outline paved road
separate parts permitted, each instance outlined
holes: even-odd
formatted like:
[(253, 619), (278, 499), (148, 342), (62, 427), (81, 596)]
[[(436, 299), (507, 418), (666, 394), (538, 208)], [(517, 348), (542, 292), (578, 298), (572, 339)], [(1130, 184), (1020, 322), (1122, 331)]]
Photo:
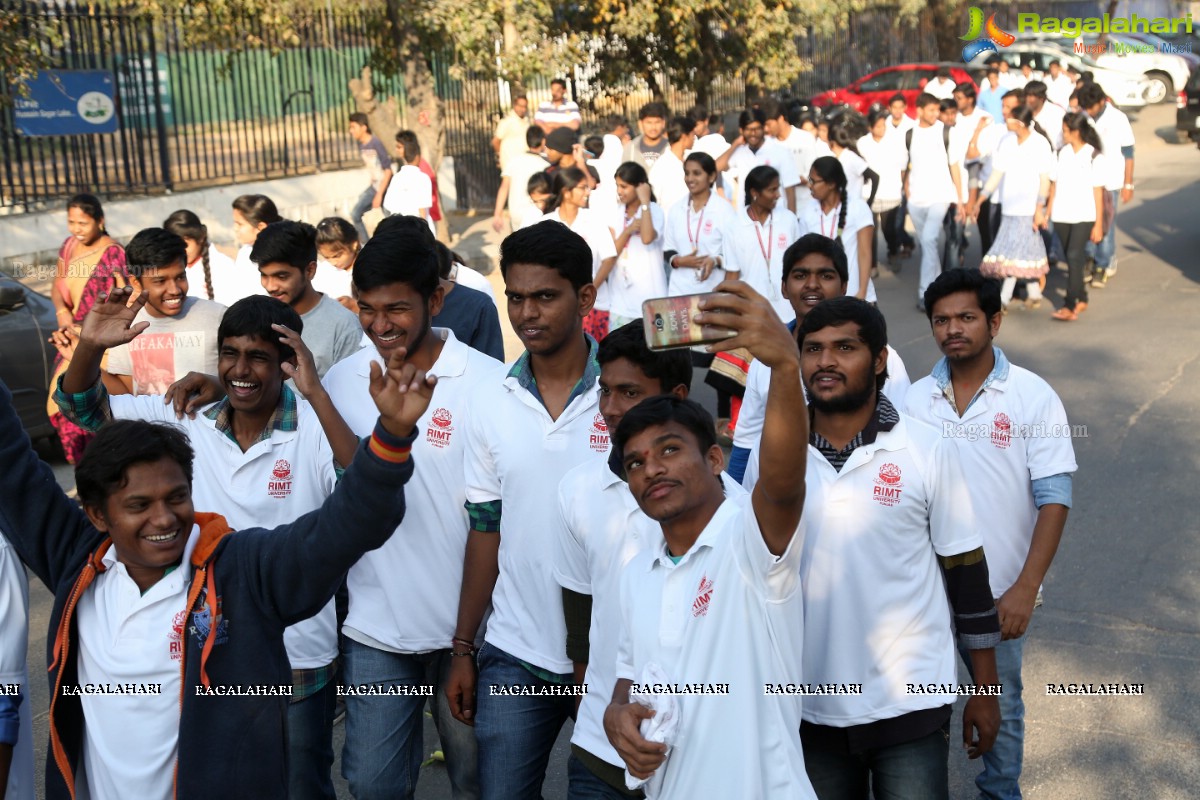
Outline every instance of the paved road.
[[(1031, 799), (1190, 798), (1200, 781), (1200, 738), (1196, 730), (1200, 665), (1200, 558), (1193, 549), (1200, 540), (1200, 523), (1194, 509), (1200, 420), (1200, 226), (1200, 154), (1194, 146), (1177, 144), (1173, 130), (1174, 109), (1166, 105), (1147, 109), (1134, 124), (1137, 140), (1137, 198), (1118, 216), (1119, 273), (1103, 291), (1095, 291), (1087, 315), (1074, 325), (1051, 321), (1049, 303), (1037, 311), (1014, 310), (1005, 320), (998, 341), (1013, 361), (1046, 377), (1063, 397), (1072, 423), (1086, 426), (1086, 435), (1074, 441), (1079, 464), (1073, 509), (1061, 549), (1045, 585), (1046, 605), (1036, 613), (1025, 652), (1027, 749), (1023, 785)], [(896, 276), (885, 274), (877, 283), (881, 306), (888, 315), (891, 343), (900, 350), (914, 379), (926, 373), (938, 355), (924, 318), (914, 310), (916, 261)], [(1070, 682), (1144, 683), (1146, 695), (1139, 698), (1058, 698), (1045, 695), (1045, 684)], [(30, 664), (43, 665), (50, 598), (42, 587), (32, 589)], [(483, 217), (464, 232), (457, 246), (469, 256), (494, 255), (497, 242)], [(951, 797), (973, 798), (974, 763), (951, 753)], [(547, 798), (565, 798), (566, 731), (556, 749), (544, 793)], [(433, 764), (422, 776), (418, 797), (433, 800), (450, 797), (444, 768)], [(35, 678), (35, 733), (44, 759), (46, 683)], [(1057, 301), (1065, 287), (1065, 274), (1051, 275), (1048, 295)], [(64, 486), (72, 485), (68, 468), (55, 469)], [(427, 725), (427, 750), (434, 747), (432, 725)]]

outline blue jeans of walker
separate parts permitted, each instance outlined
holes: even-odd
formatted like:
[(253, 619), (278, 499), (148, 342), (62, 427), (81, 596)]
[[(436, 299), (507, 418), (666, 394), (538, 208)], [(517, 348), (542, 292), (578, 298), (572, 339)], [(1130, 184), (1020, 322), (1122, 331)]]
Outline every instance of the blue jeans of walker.
[[(375, 798), (414, 798), (424, 753), (423, 732), (426, 696), (382, 695), (368, 696), (347, 694), (346, 736), (343, 750), (342, 771), (356, 800), (371, 800)], [(388, 686), (433, 686), (433, 719), (439, 733), (454, 800), (475, 800), (479, 795), (476, 746), (473, 728), (452, 718), (442, 687), (450, 662), (449, 650), (415, 654), (398, 654), (381, 650), (344, 637), (343, 652), (345, 682), (349, 686), (373, 685)]]
[(568, 791), (567, 800), (629, 800), (631, 795), (623, 793), (617, 790), (591, 772), (582, 761), (573, 754), (568, 758)]
[(332, 800), (336, 797), (331, 775), (333, 761), (332, 730), (337, 688), (341, 675), (336, 675), (322, 690), (306, 698), (288, 705), (289, 767), (289, 797), (295, 800)]
[(369, 237), (365, 227), (362, 221), (362, 217), (372, 206), (376, 192), (374, 188), (369, 186), (360, 196), (350, 213), (351, 221), (354, 225), (358, 233), (360, 243), (365, 243)]
[(1114, 190), (1110, 192), (1113, 204), (1113, 218), (1103, 239), (1099, 244), (1094, 243), (1089, 240), (1087, 244), (1087, 256), (1095, 261), (1095, 268), (1110, 268), (1115, 254), (1115, 242), (1116, 220), (1119, 211), (1120, 199), (1120, 190)]
[(948, 733), (939, 728), (926, 736), (907, 742), (857, 753), (836, 752), (809, 746), (804, 746), (804, 760), (809, 779), (819, 800), (867, 800), (869, 789), (876, 800), (948, 800)]
[(480, 783), (484, 800), (539, 800), (551, 749), (563, 725), (573, 711), (574, 702), (571, 696), (491, 695), (490, 686), (516, 686), (543, 687), (555, 685), (537, 677), (506, 652), (485, 643), (478, 655), (478, 671), (475, 732), (478, 742)]
[[(1024, 706), (1022, 696), (1022, 655), (1027, 632), (1019, 638), (1003, 641), (995, 649), (998, 677), (1003, 688), (999, 701), (1001, 716), (1001, 724), (993, 749), (982, 757), (983, 771), (976, 777), (976, 784), (982, 798), (990, 800), (1017, 800), (1022, 797), (1019, 782), (1023, 761), (1024, 719)], [(969, 653), (960, 647), (960, 654), (970, 673), (972, 669)]]

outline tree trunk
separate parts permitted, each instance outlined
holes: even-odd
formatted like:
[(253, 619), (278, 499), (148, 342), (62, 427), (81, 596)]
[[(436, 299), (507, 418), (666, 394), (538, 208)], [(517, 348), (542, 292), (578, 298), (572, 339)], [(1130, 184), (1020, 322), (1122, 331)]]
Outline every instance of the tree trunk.
[(960, 12), (962, 7), (961, 0), (929, 0), (922, 21), (933, 27), (939, 60), (948, 61), (961, 60), (963, 43), (959, 38), (966, 30), (966, 20)]
[[(404, 65), (402, 74), (406, 98), (405, 118), (411, 130), (415, 132), (420, 143), (422, 156), (431, 166), (436, 174), (440, 167), (445, 143), (445, 135), (441, 100), (437, 94), (434, 76), (417, 35), (411, 24), (409, 15), (401, 11), (400, 0), (386, 0), (387, 17), (391, 25), (393, 40)], [(437, 236), (442, 241), (449, 244), (449, 233), (445, 207), (442, 206), (442, 218), (437, 224)]]

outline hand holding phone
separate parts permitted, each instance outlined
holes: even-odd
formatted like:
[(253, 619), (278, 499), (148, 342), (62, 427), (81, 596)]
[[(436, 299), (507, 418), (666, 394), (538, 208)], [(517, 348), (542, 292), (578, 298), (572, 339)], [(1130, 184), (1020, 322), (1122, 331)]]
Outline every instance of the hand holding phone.
[(737, 331), (701, 325), (694, 320), (701, 312), (701, 300), (707, 298), (719, 299), (719, 295), (711, 293), (696, 294), (650, 299), (643, 302), (643, 322), (647, 346), (654, 351), (690, 347), (718, 342), (735, 335)]

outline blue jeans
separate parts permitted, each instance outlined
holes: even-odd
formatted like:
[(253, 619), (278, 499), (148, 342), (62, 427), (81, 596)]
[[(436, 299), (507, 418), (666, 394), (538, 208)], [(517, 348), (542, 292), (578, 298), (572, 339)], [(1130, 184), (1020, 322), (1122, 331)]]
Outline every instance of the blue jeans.
[(1087, 256), (1095, 261), (1095, 269), (1107, 269), (1111, 267), (1115, 253), (1115, 242), (1116, 220), (1120, 202), (1120, 190), (1111, 191), (1113, 206), (1113, 218), (1103, 239), (1099, 244), (1089, 241), (1087, 245)]
[(478, 655), (478, 671), (475, 730), (478, 742), (480, 783), (484, 800), (539, 800), (551, 749), (563, 725), (573, 712), (574, 702), (571, 696), (492, 695), (489, 688), (493, 686), (514, 686), (544, 687), (555, 685), (537, 677), (506, 652), (485, 643)]
[[(1023, 686), (1021, 674), (1023, 649), (1028, 630), (1020, 638), (1002, 641), (995, 649), (995, 654), (998, 677), (1003, 688), (999, 700), (1001, 724), (993, 749), (982, 757), (983, 771), (975, 778), (981, 797), (990, 800), (1019, 800), (1022, 796), (1019, 783), (1023, 760), (1024, 719)], [(973, 672), (969, 652), (960, 647), (959, 652), (969, 672)]]
[(375, 188), (369, 187), (363, 191), (355, 205), (351, 211), (350, 218), (358, 233), (360, 244), (365, 244), (369, 237), (366, 229), (362, 221), (362, 217), (372, 206), (376, 192)]
[(288, 704), (289, 779), (289, 797), (295, 800), (332, 800), (336, 797), (331, 776), (333, 760), (332, 731), (337, 686), (341, 676), (335, 676), (322, 690), (300, 701)]
[[(346, 695), (346, 734), (341, 768), (355, 799), (414, 797), (424, 753), (423, 734), (423, 712), (428, 698), (424, 696)], [(383, 651), (344, 637), (343, 654), (346, 685), (433, 686), (433, 716), (440, 738), (454, 798), (458, 800), (475, 800), (479, 795), (476, 746), (473, 728), (453, 719), (441, 687), (448, 671), (450, 658), (448, 649), (418, 654), (400, 654)]]
[(869, 788), (876, 800), (948, 800), (948, 733), (941, 728), (923, 737), (907, 742), (857, 753), (838, 752), (804, 745), (804, 760), (809, 779), (819, 800), (867, 800)]
[(573, 754), (568, 758), (568, 800), (629, 800), (630, 797), (639, 796), (632, 793), (623, 793), (617, 790), (595, 775), (582, 761)]

